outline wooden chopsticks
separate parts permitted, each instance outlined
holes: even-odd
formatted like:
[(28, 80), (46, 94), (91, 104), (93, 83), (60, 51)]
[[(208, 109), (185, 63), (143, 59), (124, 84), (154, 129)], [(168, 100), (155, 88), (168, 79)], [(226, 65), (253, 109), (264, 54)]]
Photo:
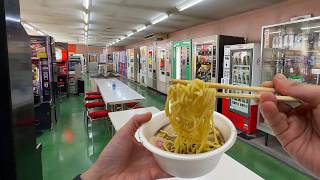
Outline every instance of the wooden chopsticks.
[[(251, 91), (255, 91), (272, 92), (276, 92), (274, 88), (259, 87), (253, 86), (240, 86), (236, 85), (222, 84), (218, 83), (206, 82), (206, 84), (208, 84), (210, 88), (223, 89), (236, 90)], [(173, 84), (178, 84), (176, 83), (183, 84), (187, 84), (191, 82), (188, 80), (182, 80), (172, 79), (171, 82)]]
[[(274, 88), (259, 87), (253, 86), (244, 86), (232, 85), (216, 83), (207, 82), (208, 86), (212, 88), (220, 89), (239, 90), (248, 91), (252, 92), (253, 91), (258, 92), (256, 91), (267, 92), (276, 92)], [(225, 93), (217, 92), (216, 96), (219, 97), (239, 98), (246, 99), (260, 99), (261, 95), (259, 94), (252, 94), (232, 93)], [(294, 102), (300, 102), (299, 100), (290, 96), (276, 96), (277, 101)], [(171, 82), (171, 84), (185, 84), (185, 85), (191, 82), (192, 81), (186, 80), (182, 80), (172, 79)]]

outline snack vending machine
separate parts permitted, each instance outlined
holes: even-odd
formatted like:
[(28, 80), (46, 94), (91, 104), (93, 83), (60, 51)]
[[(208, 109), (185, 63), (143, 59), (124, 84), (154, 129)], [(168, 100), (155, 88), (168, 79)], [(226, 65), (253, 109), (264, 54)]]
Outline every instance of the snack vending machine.
[(173, 43), (173, 47), (172, 54), (173, 58), (172, 65), (172, 78), (175, 79), (191, 80), (192, 76), (191, 78), (192, 50), (192, 40), (184, 40), (186, 41), (182, 41)]
[(170, 76), (168, 79), (167, 72), (168, 72), (167, 69), (171, 69), (170, 62), (171, 43), (169, 42), (170, 43), (166, 43), (158, 44), (157, 47), (157, 72), (158, 76), (157, 81), (157, 90), (165, 94), (167, 93), (167, 86), (169, 80), (170, 82)]
[(127, 59), (126, 55), (127, 57), (126, 51), (120, 51), (119, 54), (120, 70), (120, 74), (125, 77), (127, 77)]
[[(262, 27), (262, 70), (261, 81), (268, 81), (272, 80), (275, 74), (280, 73), (286, 76), (288, 79), (302, 83), (320, 85), (320, 17), (316, 17), (312, 18), (297, 21)], [(259, 114), (257, 128), (269, 134), (273, 134), (273, 133), (269, 126), (260, 113)]]
[(119, 73), (119, 64), (120, 66), (119, 57), (119, 52), (113, 52), (113, 68), (115, 73)]
[(134, 81), (135, 80), (134, 77), (134, 49), (127, 49), (127, 78)]
[(157, 63), (156, 59), (157, 53), (156, 44), (153, 45), (148, 47), (148, 70), (147, 75), (148, 73), (148, 78), (147, 83), (148, 81), (148, 87), (155, 89), (157, 89)]
[(139, 79), (140, 75), (140, 48), (135, 48), (134, 51), (134, 58), (135, 56), (134, 63), (134, 78), (136, 82), (140, 83), (140, 77)]
[(216, 82), (216, 72), (217, 60), (216, 53), (217, 55), (216, 48), (217, 50), (216, 36), (209, 36), (211, 37), (206, 37), (194, 39), (192, 40), (193, 44), (193, 62), (192, 79), (198, 79), (202, 80), (206, 82)]
[[(260, 56), (261, 48), (260, 44), (251, 43), (249, 44), (229, 45), (225, 46), (224, 55), (224, 71), (223, 76), (222, 83), (234, 85), (245, 86), (261, 86), (261, 73), (262, 65)], [(222, 113), (229, 118), (238, 129), (248, 134), (250, 134), (256, 130), (258, 108), (258, 104), (254, 100), (234, 98), (222, 98), (223, 108)], [(241, 93), (250, 94), (253, 92), (234, 90), (230, 90), (229, 93)]]
[(55, 60), (55, 56), (54, 52), (51, 47), (54, 46), (54, 42), (51, 36), (30, 36), (31, 59), (32, 63), (33, 81), (33, 87), (35, 110), (36, 116), (38, 124), (37, 128), (40, 130), (49, 129), (53, 126), (52, 125), (56, 120), (55, 98), (54, 94), (52, 73), (52, 64)]
[(148, 64), (148, 60), (147, 62), (148, 57), (147, 52), (147, 48), (146, 46), (142, 46), (141, 48), (140, 46), (140, 67), (139, 65), (140, 69), (140, 82), (143, 86), (147, 87), (147, 78)]

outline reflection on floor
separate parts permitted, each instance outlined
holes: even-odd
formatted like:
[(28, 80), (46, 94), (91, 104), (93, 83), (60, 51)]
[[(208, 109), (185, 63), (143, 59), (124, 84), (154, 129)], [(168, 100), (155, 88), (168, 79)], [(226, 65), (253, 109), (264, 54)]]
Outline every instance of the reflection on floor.
[[(94, 132), (93, 134), (95, 138), (94, 146), (95, 146), (94, 152), (92, 152), (92, 145), (90, 140), (89, 140), (84, 127), (83, 114), (83, 96), (73, 96), (64, 99), (58, 105), (58, 122), (53, 130), (44, 133), (38, 138), (38, 142), (43, 143), (42, 160), (43, 174), (44, 180), (52, 180), (56, 179), (63, 180), (69, 180), (88, 169), (95, 161), (99, 154), (110, 138), (107, 134), (105, 122), (99, 122), (94, 125)], [(310, 178), (286, 165), (280, 161), (270, 156), (240, 140), (237, 140), (236, 144), (226, 153), (230, 156), (257, 174), (266, 179), (297, 179), (301, 180)], [(165, 96), (148, 88), (143, 87), (132, 82), (122, 79), (122, 81), (145, 97), (145, 101), (140, 104), (143, 106), (154, 106), (163, 111), (164, 106)], [(93, 88), (91, 83), (87, 79), (86, 86), (86, 90)], [(230, 173), (232, 173), (232, 169), (230, 169)]]

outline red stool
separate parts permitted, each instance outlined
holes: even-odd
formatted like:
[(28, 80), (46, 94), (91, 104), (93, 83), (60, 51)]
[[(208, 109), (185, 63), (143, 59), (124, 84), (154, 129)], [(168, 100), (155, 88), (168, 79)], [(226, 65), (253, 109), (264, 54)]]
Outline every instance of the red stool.
[(83, 106), (87, 109), (89, 109), (99, 107), (104, 107), (107, 105), (103, 102), (99, 101), (97, 102), (93, 102), (87, 103)]
[(95, 101), (97, 102), (93, 102), (85, 103), (84, 108), (85, 108), (84, 113), (84, 122), (86, 126), (87, 124), (88, 117), (87, 114), (88, 113), (90, 109), (96, 108), (100, 108), (101, 106), (101, 108), (106, 106), (106, 104), (105, 103), (100, 101)]
[(85, 96), (84, 100), (85, 98), (85, 101), (99, 100), (102, 100), (102, 96), (100, 95), (87, 95), (89, 96)]
[[(96, 110), (98, 111), (90, 112), (88, 114), (88, 118), (90, 121), (91, 125), (91, 129), (92, 137), (91, 137), (93, 149), (94, 151), (94, 139), (93, 126), (93, 122), (95, 122), (99, 120), (107, 118), (108, 119), (109, 119), (108, 116), (109, 112), (112, 112), (108, 110)], [(89, 139), (90, 137), (89, 133), (88, 128), (89, 130), (88, 125), (90, 124), (87, 124), (87, 132)], [(109, 127), (109, 125), (107, 122), (107, 127)]]
[(87, 96), (92, 95), (101, 95), (101, 93), (99, 92), (88, 92), (84, 94)]

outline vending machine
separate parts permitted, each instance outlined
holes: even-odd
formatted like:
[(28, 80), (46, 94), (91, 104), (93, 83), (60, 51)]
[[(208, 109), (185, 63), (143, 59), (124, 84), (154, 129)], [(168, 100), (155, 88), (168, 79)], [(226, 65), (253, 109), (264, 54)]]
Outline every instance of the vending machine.
[(119, 59), (119, 52), (113, 52), (113, 69), (115, 73), (119, 73), (119, 64), (120, 66)]
[(135, 60), (134, 55), (134, 49), (127, 49), (127, 78), (134, 81), (135, 80), (134, 77), (134, 58)]
[(127, 77), (127, 52), (125, 51), (120, 51), (119, 54), (120, 70), (120, 75), (125, 76), (123, 77)]
[(55, 55), (52, 46), (54, 46), (54, 42), (52, 37), (48, 36), (30, 36), (31, 59), (32, 63), (33, 81), (33, 88), (35, 109), (37, 125), (38, 130), (51, 129), (52, 125), (56, 120), (56, 116), (55, 99), (52, 74), (53, 74), (52, 68), (52, 64), (55, 60)]
[[(223, 76), (222, 83), (234, 85), (245, 86), (261, 86), (261, 75), (262, 65), (260, 56), (261, 44), (249, 43), (251, 44), (247, 44), (231, 45), (225, 46), (224, 57), (224, 71)], [(223, 106), (222, 113), (229, 118), (238, 129), (246, 133), (246, 134), (250, 134), (256, 130), (257, 119), (258, 105), (255, 100), (244, 99), (234, 98), (222, 98)], [(234, 90), (230, 90), (229, 93), (241, 93), (250, 94), (254, 92)]]
[(171, 43), (169, 42), (170, 43), (164, 42), (166, 43), (158, 43), (157, 48), (157, 55), (156, 59), (157, 65), (157, 76), (158, 74), (157, 83), (157, 90), (162, 93), (166, 94), (167, 93), (167, 89), (168, 81), (170, 81), (170, 78), (167, 78), (167, 69), (171, 69), (170, 58), (171, 47)]
[(192, 76), (191, 74), (192, 54), (192, 40), (184, 40), (186, 41), (182, 41), (173, 43), (172, 58), (173, 56), (172, 67), (172, 78), (175, 79), (191, 80)]
[[(261, 81), (268, 81), (272, 80), (275, 74), (280, 73), (286, 76), (288, 79), (302, 83), (320, 85), (320, 57), (319, 53), (320, 47), (320, 17), (316, 17), (312, 18), (306, 19), (296, 21), (262, 27), (262, 66)], [(274, 134), (267, 123), (263, 118), (263, 116), (259, 113), (257, 128), (269, 134)]]
[(148, 57), (147, 52), (147, 48), (146, 46), (142, 46), (141, 48), (140, 46), (140, 67), (139, 65), (140, 69), (140, 84), (141, 84), (146, 87), (147, 87), (148, 83), (147, 85), (147, 78), (148, 64), (148, 60), (147, 62)]
[(140, 48), (135, 48), (134, 51), (134, 78), (137, 83), (140, 83), (140, 66), (139, 68), (140, 64)]
[(206, 37), (194, 39), (192, 40), (193, 44), (193, 60), (192, 62), (193, 66), (192, 75), (192, 79), (198, 79), (202, 80), (206, 82), (216, 82), (217, 57), (216, 56), (217, 45), (216, 36), (209, 36), (211, 37)]
[(148, 73), (147, 71), (148, 78), (147, 83), (148, 81), (148, 87), (152, 88), (153, 89), (157, 89), (157, 56), (157, 48), (156, 44), (153, 45), (148, 47), (148, 52), (147, 57), (148, 55)]

